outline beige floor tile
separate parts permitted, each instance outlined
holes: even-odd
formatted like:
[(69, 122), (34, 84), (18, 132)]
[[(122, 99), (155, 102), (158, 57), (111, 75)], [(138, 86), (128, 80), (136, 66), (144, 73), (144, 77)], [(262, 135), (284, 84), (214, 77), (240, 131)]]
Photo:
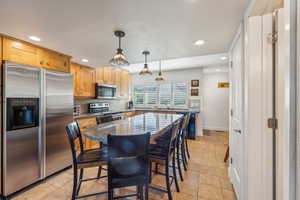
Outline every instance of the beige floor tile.
[[(180, 193), (176, 192), (174, 183), (172, 186), (172, 194), (174, 200), (236, 200), (231, 183), (228, 178), (228, 166), (223, 161), (228, 144), (228, 134), (223, 132), (209, 131), (207, 136), (197, 138), (197, 140), (189, 140), (189, 148), (191, 156), (188, 166), (188, 171), (183, 171), (184, 180), (182, 183), (178, 177), (180, 188)], [(69, 200), (72, 192), (73, 182), (73, 170), (70, 169), (62, 173), (52, 177), (45, 182), (14, 197), (12, 200)], [(91, 193), (107, 191), (107, 178), (83, 183), (80, 193), (81, 195)], [(167, 194), (150, 189), (149, 196), (149, 200), (168, 200)], [(165, 180), (164, 176), (156, 175), (154, 173), (152, 181), (155, 185), (165, 188)], [(91, 168), (89, 169), (85, 169), (84, 178), (91, 178), (96, 177), (99, 168)], [(125, 194), (135, 192), (135, 187), (116, 190), (116, 194)], [(107, 200), (107, 195), (101, 195), (88, 198), (84, 200)], [(106, 171), (102, 170), (102, 175), (106, 175)], [(130, 198), (130, 200), (137, 199), (134, 197)]]

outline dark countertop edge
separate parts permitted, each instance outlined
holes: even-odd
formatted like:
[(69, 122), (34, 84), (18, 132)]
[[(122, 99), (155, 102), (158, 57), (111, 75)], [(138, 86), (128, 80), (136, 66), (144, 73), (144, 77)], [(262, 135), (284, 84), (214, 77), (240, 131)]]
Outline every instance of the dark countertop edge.
[(80, 119), (93, 117), (102, 116), (109, 114), (113, 114), (129, 112), (134, 111), (151, 111), (172, 112), (183, 112), (181, 113), (190, 112), (195, 112), (199, 113), (201, 111), (198, 109), (167, 109), (143, 108), (135, 108), (133, 109), (129, 109), (116, 111), (112, 111), (101, 113), (88, 113), (82, 114), (78, 116), (75, 116), (72, 118), (76, 119)]

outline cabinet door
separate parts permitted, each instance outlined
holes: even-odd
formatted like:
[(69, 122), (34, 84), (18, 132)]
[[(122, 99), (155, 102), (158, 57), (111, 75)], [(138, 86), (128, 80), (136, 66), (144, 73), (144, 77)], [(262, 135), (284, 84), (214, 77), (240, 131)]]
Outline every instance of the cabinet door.
[(54, 52), (49, 51), (44, 49), (39, 49), (39, 64), (43, 67), (47, 69), (58, 71), (66, 72), (70, 72), (70, 57), (65, 55)]
[(3, 60), (11, 61), (14, 62), (27, 65), (34, 66), (39, 66), (38, 59), (38, 55), (37, 51), (38, 51), (37, 47), (34, 46), (27, 43), (7, 38), (3, 38)]
[(117, 87), (117, 96), (121, 96), (121, 81), (122, 69), (116, 68), (115, 71), (115, 84)]
[(113, 68), (109, 67), (104, 67), (103, 72), (104, 75), (103, 78), (105, 84), (112, 84), (112, 72), (111, 74), (112, 70), (111, 69)]
[(80, 86), (79, 79), (79, 74), (78, 74), (80, 70), (80, 65), (79, 65), (75, 63), (71, 63), (70, 70), (70, 71), (73, 76), (73, 80), (74, 96), (78, 97), (79, 95), (80, 97), (80, 91), (79, 84)]
[[(94, 116), (93, 118), (89, 118), (79, 119), (77, 121), (80, 128), (81, 132), (84, 132), (86, 129), (97, 125), (96, 119)], [(84, 144), (84, 148), (87, 149), (98, 148), (99, 146), (99, 142), (88, 139), (83, 136)]]
[(77, 86), (78, 85), (80, 92), (79, 96), (84, 97), (95, 97), (95, 69), (88, 67), (80, 66), (80, 69), (78, 73), (79, 77)]
[(122, 71), (121, 78), (121, 96), (123, 97), (127, 97), (129, 96), (128, 92), (129, 94), (129, 73), (126, 71)]
[(98, 68), (96, 70), (96, 83), (100, 83), (103, 84), (104, 82), (104, 68), (102, 67)]
[(0, 34), (0, 62), (2, 62), (2, 46), (3, 42), (3, 38)]

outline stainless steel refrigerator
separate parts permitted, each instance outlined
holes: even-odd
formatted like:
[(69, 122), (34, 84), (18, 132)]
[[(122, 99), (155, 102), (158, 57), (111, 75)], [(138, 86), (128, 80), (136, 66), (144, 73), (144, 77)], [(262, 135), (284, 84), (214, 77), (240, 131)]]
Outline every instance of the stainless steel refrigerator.
[(3, 83), (3, 104), (2, 121), (3, 126), (1, 138), (2, 156), (1, 154), (2, 169), (2, 185), (1, 194), (5, 196), (9, 195), (21, 189), (71, 165), (71, 156), (70, 149), (64, 126), (73, 120), (73, 86), (71, 74), (52, 71), (39, 68), (26, 66), (9, 62), (5, 62), (3, 68), (3, 73), (2, 77)]

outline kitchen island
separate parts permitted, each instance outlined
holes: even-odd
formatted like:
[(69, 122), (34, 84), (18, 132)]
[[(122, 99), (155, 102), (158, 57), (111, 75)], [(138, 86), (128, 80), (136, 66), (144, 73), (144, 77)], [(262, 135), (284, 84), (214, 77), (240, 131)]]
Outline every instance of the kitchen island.
[(172, 124), (181, 119), (185, 115), (181, 114), (172, 114), (152, 113), (148, 113), (142, 114), (126, 118), (121, 120), (113, 121), (101, 124), (87, 129), (83, 131), (83, 135), (89, 139), (106, 144), (107, 142), (107, 137), (109, 134), (114, 135), (130, 135), (142, 134), (150, 132), (153, 139), (154, 138), (167, 130)]

